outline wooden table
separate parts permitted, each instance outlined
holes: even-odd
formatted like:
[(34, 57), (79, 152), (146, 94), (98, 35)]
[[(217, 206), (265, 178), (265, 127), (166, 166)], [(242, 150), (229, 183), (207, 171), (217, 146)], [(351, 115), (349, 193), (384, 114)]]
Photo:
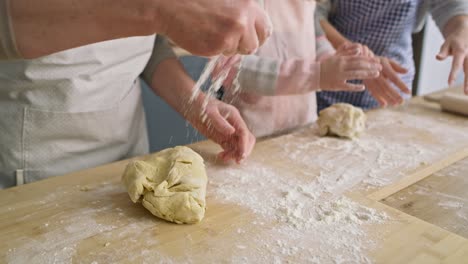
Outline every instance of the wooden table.
[(468, 263), (467, 209), (468, 141), (468, 118), (442, 113), (435, 104), (427, 103), (418, 97), (404, 106), (368, 112), (368, 131), (358, 140), (352, 141), (333, 138), (318, 138), (316, 126), (304, 128), (287, 135), (267, 139), (258, 143), (251, 157), (244, 165), (221, 164), (214, 158), (219, 148), (210, 142), (201, 142), (190, 146), (205, 158), (210, 180), (207, 197), (208, 208), (204, 220), (200, 224), (182, 226), (165, 222), (154, 217), (140, 205), (132, 203), (120, 183), (120, 178), (127, 160), (22, 186), (0, 191), (0, 263), (169, 263), (173, 262), (216, 263), (369, 263)]

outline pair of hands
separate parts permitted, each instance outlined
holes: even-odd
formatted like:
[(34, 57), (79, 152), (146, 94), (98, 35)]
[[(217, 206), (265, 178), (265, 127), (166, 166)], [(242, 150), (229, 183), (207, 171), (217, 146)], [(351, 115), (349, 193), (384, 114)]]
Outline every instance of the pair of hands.
[[(377, 58), (382, 66), (382, 72), (377, 78), (371, 79), (364, 79), (364, 83), (367, 88), (374, 98), (378, 101), (381, 106), (394, 105), (402, 103), (403, 99), (398, 90), (406, 94), (410, 94), (410, 90), (401, 79), (398, 75), (407, 73), (407, 70), (394, 61), (385, 57), (375, 56), (367, 46), (358, 44), (361, 55), (371, 58)], [(448, 84), (452, 85), (461, 69), (464, 73), (464, 93), (468, 96), (468, 27), (466, 21), (464, 26), (460, 26), (455, 30), (451, 31), (447, 36), (436, 58), (441, 61), (445, 60), (452, 55), (453, 59), (452, 64), (448, 79)]]
[[(396, 62), (388, 58), (373, 55), (373, 53), (367, 46), (356, 43), (346, 43), (338, 48), (336, 55), (325, 60), (322, 64), (322, 75), (321, 82), (325, 83), (320, 85), (322, 90), (333, 91), (363, 91), (366, 87), (373, 97), (378, 101), (381, 106), (394, 105), (402, 103), (403, 99), (399, 92), (392, 87), (392, 82), (398, 90), (409, 95), (410, 91), (398, 75), (408, 72)], [(356, 79), (363, 80), (363, 85), (350, 84), (345, 81)], [(363, 60), (367, 57), (368, 61)]]

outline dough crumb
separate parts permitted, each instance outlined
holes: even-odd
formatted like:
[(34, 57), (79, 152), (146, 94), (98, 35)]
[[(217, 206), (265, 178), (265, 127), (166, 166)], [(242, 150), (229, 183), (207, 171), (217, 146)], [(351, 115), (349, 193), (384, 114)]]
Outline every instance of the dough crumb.
[(81, 186), (80, 189), (80, 191), (86, 192), (90, 190), (90, 187), (86, 186)]

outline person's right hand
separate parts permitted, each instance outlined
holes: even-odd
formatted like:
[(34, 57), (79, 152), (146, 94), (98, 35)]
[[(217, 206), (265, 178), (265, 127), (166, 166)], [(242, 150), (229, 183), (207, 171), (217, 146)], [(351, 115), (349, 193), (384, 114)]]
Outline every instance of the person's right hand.
[(370, 58), (360, 55), (335, 55), (326, 59), (321, 63), (320, 70), (320, 74), (319, 89), (326, 91), (362, 91), (366, 88), (363, 85), (347, 83), (348, 80), (353, 80), (358, 79), (362, 80), (369, 79), (373, 79), (379, 76), (382, 69), (378, 59), (374, 58)]
[(204, 56), (211, 56), (220, 54), (231, 55), (238, 53), (243, 54), (250, 54), (255, 52), (258, 47), (262, 45), (272, 32), (272, 24), (268, 16), (262, 8), (253, 0), (187, 0), (183, 1), (163, 1), (158, 12), (161, 17), (162, 23), (162, 34), (165, 35), (177, 45), (195, 55)]

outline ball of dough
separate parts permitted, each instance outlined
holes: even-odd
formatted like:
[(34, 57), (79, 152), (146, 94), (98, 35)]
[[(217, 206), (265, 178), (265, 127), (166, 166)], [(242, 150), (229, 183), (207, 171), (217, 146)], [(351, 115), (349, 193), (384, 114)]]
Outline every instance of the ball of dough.
[(201, 156), (188, 147), (179, 146), (177, 147), (163, 150), (150, 156), (144, 160), (138, 161), (133, 161), (128, 164), (123, 175), (122, 180), (127, 189), (129, 196), (134, 203), (139, 202), (154, 215), (163, 219), (180, 224), (189, 224), (198, 222), (202, 220), (204, 216), (206, 207), (205, 199), (206, 195), (207, 177), (203, 159)]
[(319, 132), (321, 136), (329, 135), (333, 135), (352, 139), (357, 137), (365, 130), (366, 120), (366, 116), (362, 109), (352, 106), (354, 105), (343, 103), (338, 103), (320, 111), (318, 120), (317, 121), (319, 128)]

